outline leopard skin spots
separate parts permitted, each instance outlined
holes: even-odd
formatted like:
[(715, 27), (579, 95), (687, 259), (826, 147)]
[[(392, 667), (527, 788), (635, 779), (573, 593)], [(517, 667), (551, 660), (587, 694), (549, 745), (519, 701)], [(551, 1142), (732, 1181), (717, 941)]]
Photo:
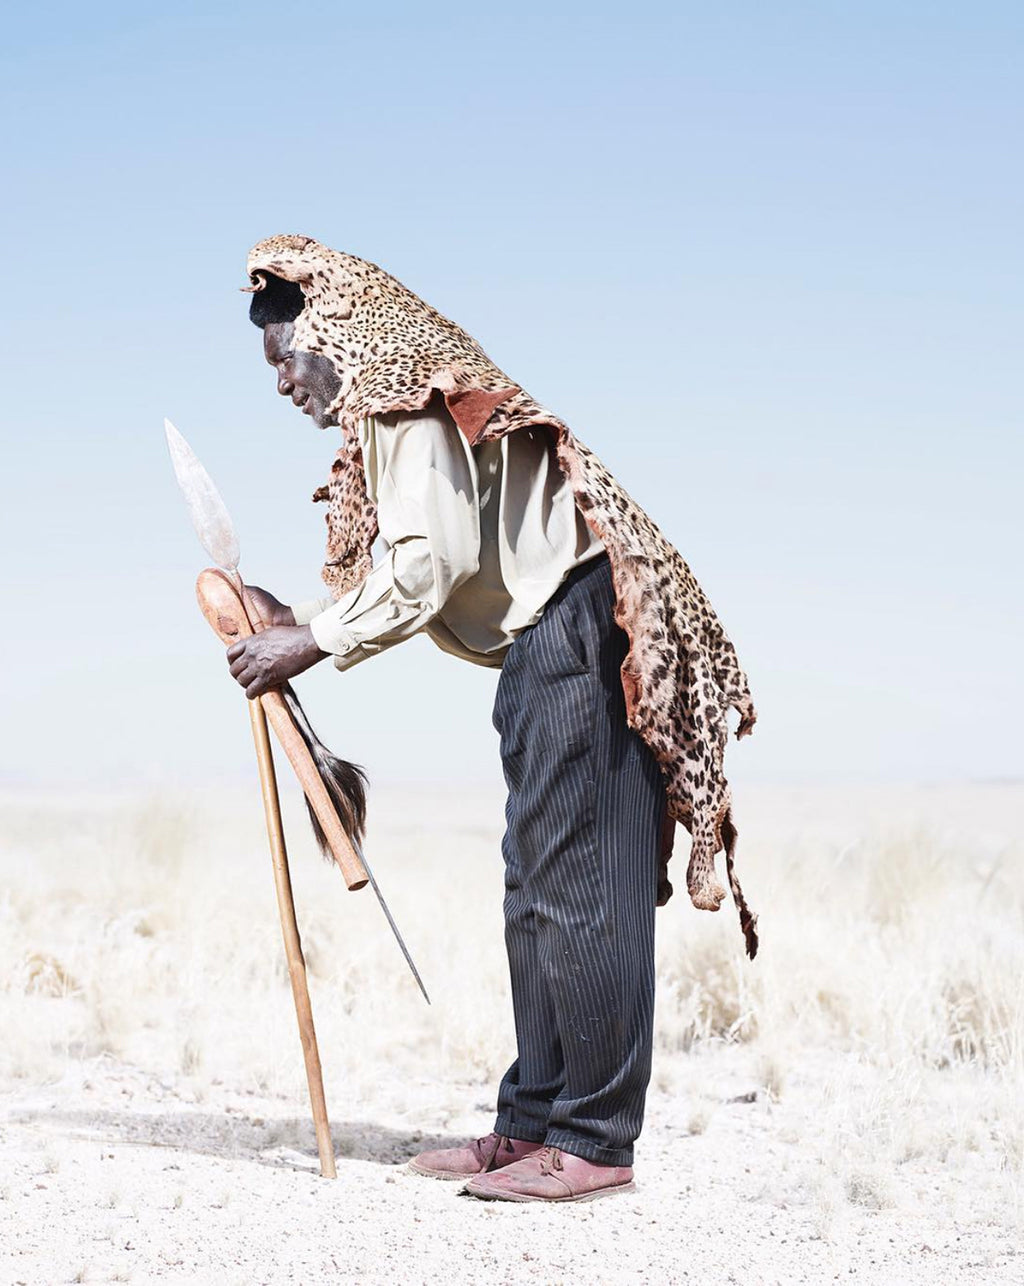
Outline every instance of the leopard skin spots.
[[(294, 346), (324, 353), (334, 364), (342, 384), (333, 409), (343, 438), (327, 483), (315, 496), (327, 499), (327, 556), (323, 577), (336, 599), (362, 582), (372, 566), (371, 548), (377, 534), (376, 511), (366, 492), (358, 435), (360, 418), (423, 407), (435, 393), (503, 395), (483, 424), (459, 425), (473, 444), (493, 441), (514, 430), (544, 426), (554, 435), (557, 460), (591, 529), (603, 540), (610, 559), (616, 596), (615, 619), (630, 638), (622, 673), (629, 723), (652, 749), (665, 778), (670, 816), (690, 831), (692, 843), (686, 881), (692, 902), (701, 909), (717, 910), (726, 894), (715, 871), (715, 854), (725, 849), (728, 881), (750, 957), (757, 951), (756, 916), (749, 910), (735, 872), (736, 835), (730, 790), (723, 772), (729, 708), (739, 712), (738, 738), (752, 731), (757, 715), (733, 646), (685, 560), (594, 454), (559, 419), (506, 376), (473, 338), (378, 266), (300, 236), (282, 235), (258, 243), (249, 254), (248, 269), (253, 288), (262, 289), (262, 274), (270, 273), (301, 284), (306, 305), (295, 322)], [(453, 396), (449, 409), (459, 424), (459, 397)]]

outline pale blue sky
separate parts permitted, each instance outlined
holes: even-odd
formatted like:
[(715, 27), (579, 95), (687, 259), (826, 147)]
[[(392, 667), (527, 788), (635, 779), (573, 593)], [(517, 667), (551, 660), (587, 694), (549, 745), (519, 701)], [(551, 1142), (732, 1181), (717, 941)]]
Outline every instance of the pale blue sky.
[[(9, 583), (0, 781), (173, 782), (252, 772), (248, 720), (191, 592), (203, 560), (173, 484), (160, 424), (169, 414), (207, 463), (236, 516), (247, 578), (296, 599), (318, 593), (323, 518), (307, 499), (326, 473), (333, 445), (275, 393), (240, 287), (249, 244), (274, 232), (303, 232), (380, 263), (474, 333), (503, 368), (575, 426), (677, 543), (710, 593), (750, 675), (762, 717), (755, 737), (731, 748), (733, 779), (855, 777), (935, 781), (1020, 774), (1021, 267), (1024, 10), (1017, 4), (888, 3), (602, 5), (34, 4), (6, 15), (3, 52), (5, 293), (2, 538)], [(312, 716), (334, 748), (383, 778), (490, 782), (500, 771), (490, 711), (495, 676), (442, 655), (423, 637), (340, 676), (326, 665), (299, 682)]]

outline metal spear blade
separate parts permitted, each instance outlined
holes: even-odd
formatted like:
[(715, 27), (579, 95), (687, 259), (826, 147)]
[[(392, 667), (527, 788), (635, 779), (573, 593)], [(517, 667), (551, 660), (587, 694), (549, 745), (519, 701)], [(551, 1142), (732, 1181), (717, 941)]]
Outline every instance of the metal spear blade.
[(422, 994), (428, 1005), (432, 1004), (418, 970), (376, 881), (371, 868), (366, 861), (365, 856), (358, 841), (353, 841), (355, 849), (363, 863), (370, 883), (383, 911), (396, 940)]
[(226, 571), (236, 572), (240, 559), (239, 542), (229, 513), (213, 481), (187, 442), (171, 422), (164, 419), (165, 431), (172, 464), (189, 512), (192, 524), (201, 543), (213, 562)]

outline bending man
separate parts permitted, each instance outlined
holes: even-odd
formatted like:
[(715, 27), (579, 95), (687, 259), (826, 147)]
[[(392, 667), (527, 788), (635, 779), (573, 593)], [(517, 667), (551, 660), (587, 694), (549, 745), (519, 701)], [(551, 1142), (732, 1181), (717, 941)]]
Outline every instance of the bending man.
[[(250, 253), (251, 319), (263, 330), (264, 354), (277, 373), (278, 388), (321, 428), (340, 427), (342, 440), (328, 483), (315, 497), (328, 503), (327, 599), (289, 607), (257, 589), (261, 611), (275, 626), (228, 650), (232, 673), (252, 698), (330, 656), (342, 671), (422, 630), (446, 651), (472, 663), (501, 668), (493, 714), (507, 787), (504, 908), (518, 1055), (500, 1083), (494, 1132), (461, 1148), (422, 1154), (409, 1164), (421, 1175), (464, 1180), (475, 1197), (511, 1200), (571, 1200), (629, 1190), (651, 1064), (655, 907), (672, 893), (664, 868), (676, 820), (694, 836), (687, 881), (694, 904), (714, 911), (725, 897), (713, 861), (722, 847), (749, 954), (756, 952), (756, 919), (747, 908), (733, 868), (735, 832), (722, 764), (729, 706), (740, 711), (739, 736), (754, 726), (754, 709), (732, 646), (685, 562), (570, 429), (495, 368), (474, 340), (377, 267), (303, 237), (263, 241)], [(370, 548), (379, 533), (386, 553), (374, 565)]]

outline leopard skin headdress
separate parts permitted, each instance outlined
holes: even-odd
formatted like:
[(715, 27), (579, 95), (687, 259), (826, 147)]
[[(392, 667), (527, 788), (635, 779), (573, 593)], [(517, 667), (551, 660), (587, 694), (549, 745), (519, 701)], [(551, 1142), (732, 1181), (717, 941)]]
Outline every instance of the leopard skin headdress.
[[(344, 439), (326, 484), (313, 497), (328, 502), (325, 581), (336, 598), (363, 581), (372, 564), (371, 548), (377, 532), (375, 509), (366, 492), (356, 425), (365, 417), (424, 407), (438, 389), (469, 444), (488, 442), (524, 426), (548, 426), (554, 436), (558, 461), (573, 490), (577, 505), (608, 551), (616, 594), (615, 618), (631, 643), (621, 671), (628, 721), (656, 755), (666, 782), (669, 815), (687, 827), (693, 839), (686, 881), (693, 904), (701, 909), (717, 910), (726, 894), (715, 873), (714, 854), (725, 848), (728, 879), (750, 957), (757, 951), (756, 915), (748, 909), (734, 869), (736, 834), (723, 764), (730, 706), (739, 712), (738, 738), (752, 731), (756, 715), (745, 674), (709, 601), (681, 555), (568, 426), (507, 377), (468, 334), (376, 265), (301, 236), (279, 235), (257, 243), (247, 258), (252, 290), (263, 289), (266, 273), (300, 284), (306, 305), (295, 321), (294, 347), (329, 357), (342, 383), (333, 407)], [(667, 879), (658, 893), (661, 902), (672, 892)]]

